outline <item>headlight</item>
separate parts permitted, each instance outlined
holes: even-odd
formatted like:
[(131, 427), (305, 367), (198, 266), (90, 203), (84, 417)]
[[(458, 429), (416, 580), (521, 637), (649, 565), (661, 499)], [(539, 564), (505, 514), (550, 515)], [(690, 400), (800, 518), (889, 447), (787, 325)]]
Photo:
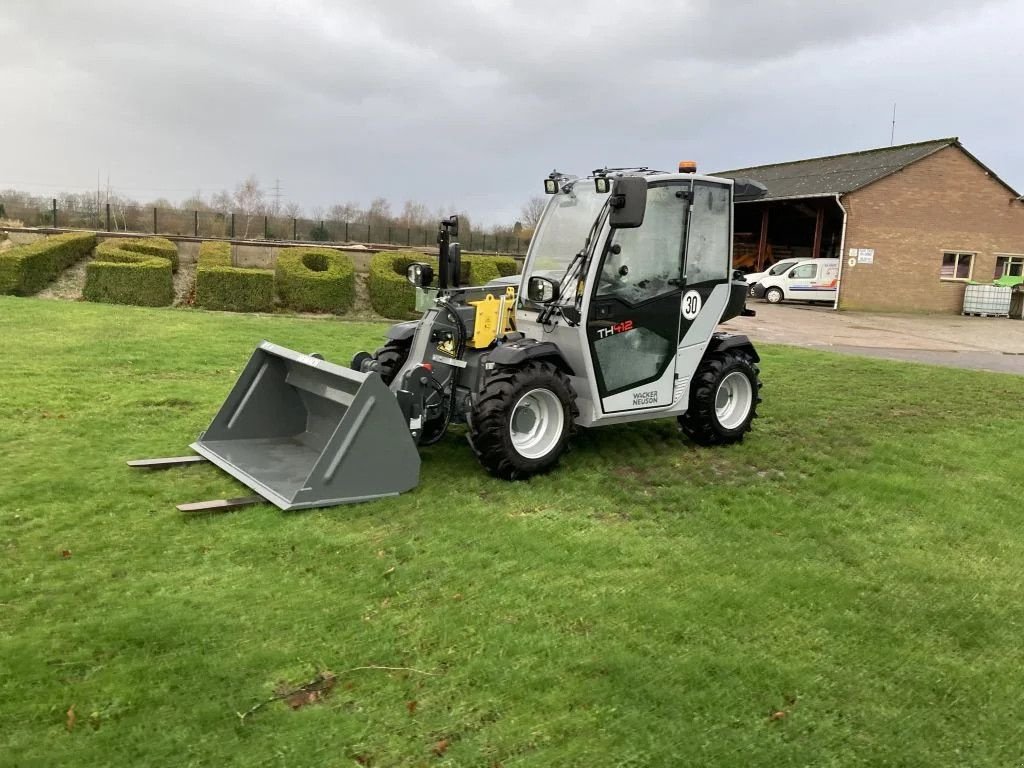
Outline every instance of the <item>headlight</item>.
[(407, 269), (407, 278), (410, 283), (417, 287), (426, 287), (432, 284), (434, 274), (431, 266), (423, 263), (413, 263)]

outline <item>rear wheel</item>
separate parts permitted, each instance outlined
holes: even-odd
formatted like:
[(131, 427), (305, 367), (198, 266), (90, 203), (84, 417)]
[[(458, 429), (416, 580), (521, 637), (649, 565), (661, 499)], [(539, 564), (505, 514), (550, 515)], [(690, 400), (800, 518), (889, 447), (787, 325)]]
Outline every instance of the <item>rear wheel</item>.
[(519, 368), (498, 369), (488, 376), (469, 416), (469, 439), (475, 453), (483, 466), (492, 474), (504, 479), (517, 480), (548, 471), (557, 464), (575, 430), (575, 420), (578, 415), (575, 393), (566, 375), (552, 364), (541, 361), (531, 361)]
[(758, 367), (749, 353), (739, 350), (725, 350), (707, 356), (700, 364), (691, 385), (689, 410), (678, 419), (682, 432), (696, 443), (707, 446), (739, 443), (751, 428), (751, 423), (757, 415), (756, 408), (761, 401), (759, 394), (761, 386)]
[(772, 287), (767, 290), (765, 294), (765, 298), (769, 304), (776, 304), (782, 302), (784, 298), (784, 293), (779, 287)]

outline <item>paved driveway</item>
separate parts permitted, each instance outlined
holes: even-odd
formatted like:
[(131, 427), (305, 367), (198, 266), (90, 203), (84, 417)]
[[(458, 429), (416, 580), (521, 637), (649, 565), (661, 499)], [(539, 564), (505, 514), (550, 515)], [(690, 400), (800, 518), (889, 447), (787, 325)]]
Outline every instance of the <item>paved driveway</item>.
[(786, 344), (859, 355), (1024, 375), (1024, 321), (951, 315), (914, 315), (837, 312), (821, 307), (794, 304), (772, 305), (754, 300), (747, 305), (757, 312), (757, 316), (736, 318), (724, 324), (726, 331), (748, 334), (755, 342)]

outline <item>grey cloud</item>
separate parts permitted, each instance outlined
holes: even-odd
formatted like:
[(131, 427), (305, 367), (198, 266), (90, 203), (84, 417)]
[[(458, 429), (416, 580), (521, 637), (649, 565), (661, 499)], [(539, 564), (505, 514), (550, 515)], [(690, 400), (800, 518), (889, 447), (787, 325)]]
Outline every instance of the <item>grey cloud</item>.
[(897, 139), (912, 140), (955, 134), (1010, 181), (1024, 182), (1024, 155), (1016, 136), (1023, 109), (1006, 95), (1021, 86), (1014, 54), (1024, 27), (1024, 9), (1010, 0), (813, 2), (809, 0), (551, 3), (544, 0), (460, 0), (443, 4), (375, 0), (205, 3), (167, 0), (158, 4), (109, 0), (91, 3), (23, 0), (0, 9), (0, 79), (9, 85), (0, 143), (9, 149), (0, 170), (0, 186), (85, 186), (109, 168), (114, 184), (144, 195), (146, 190), (213, 191), (255, 172), (266, 184), (280, 176), (290, 197), (308, 207), (350, 199), (420, 199), (433, 207), (451, 203), (489, 221), (509, 220), (553, 165), (580, 172), (604, 164), (644, 163), (664, 167), (691, 155), (707, 170), (887, 144), (890, 105), (900, 103)]

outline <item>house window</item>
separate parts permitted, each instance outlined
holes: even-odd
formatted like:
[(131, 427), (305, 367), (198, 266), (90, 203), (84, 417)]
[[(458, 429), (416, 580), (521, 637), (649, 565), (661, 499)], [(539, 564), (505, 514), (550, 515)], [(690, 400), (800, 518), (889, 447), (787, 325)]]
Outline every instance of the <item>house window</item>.
[(940, 280), (969, 280), (971, 276), (973, 265), (974, 254), (965, 252), (944, 252), (940, 274)]
[(994, 277), (997, 279), (1008, 276), (1018, 277), (1024, 275), (1024, 256), (1016, 255), (997, 255), (996, 262), (996, 267)]

